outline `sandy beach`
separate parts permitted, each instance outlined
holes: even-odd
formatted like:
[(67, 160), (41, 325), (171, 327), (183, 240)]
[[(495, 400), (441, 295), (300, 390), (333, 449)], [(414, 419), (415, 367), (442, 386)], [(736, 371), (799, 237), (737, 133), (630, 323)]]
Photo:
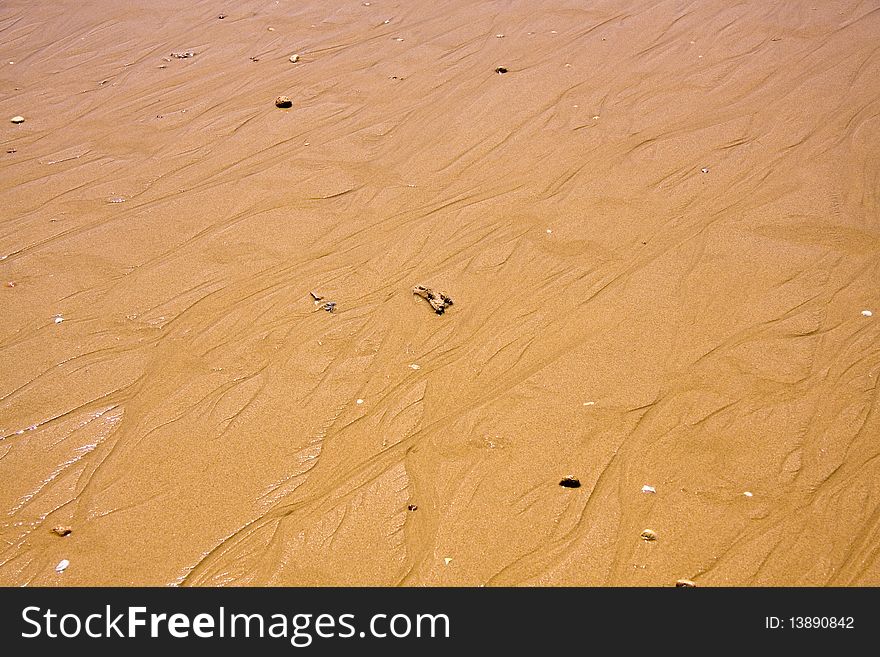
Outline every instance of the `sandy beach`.
[[(8, 0), (0, 9), (0, 585), (138, 585), (673, 586), (682, 578), (701, 586), (880, 586), (880, 3), (873, 1), (507, 1), (263, 0), (178, 2)], [(412, 289), (422, 284), (454, 301), (441, 315)]]

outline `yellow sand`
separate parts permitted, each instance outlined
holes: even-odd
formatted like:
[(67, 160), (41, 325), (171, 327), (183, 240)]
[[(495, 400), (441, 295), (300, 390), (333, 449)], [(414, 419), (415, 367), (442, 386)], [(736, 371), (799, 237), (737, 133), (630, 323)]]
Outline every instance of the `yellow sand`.
[[(699, 585), (880, 585), (880, 314), (880, 9), (875, 2), (683, 2), (526, 0), (237, 2), (11, 0), (0, 5), (0, 162), (0, 585), (261, 584), (305, 585), (668, 585), (687, 577)], [(441, 317), (411, 289), (420, 283), (449, 294), (455, 304)], [(580, 489), (558, 485), (567, 474), (579, 478)], [(292, 98), (292, 109), (275, 108), (279, 94)]]

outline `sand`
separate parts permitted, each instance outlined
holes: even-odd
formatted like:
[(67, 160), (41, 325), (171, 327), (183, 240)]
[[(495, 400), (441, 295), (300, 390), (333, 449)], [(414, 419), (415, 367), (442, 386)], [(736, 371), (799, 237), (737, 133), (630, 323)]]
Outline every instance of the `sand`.
[[(10, 0), (0, 6), (0, 259), (0, 585), (675, 585), (880, 585), (880, 258), (880, 6), (875, 2), (471, 1), (149, 2)], [(455, 301), (441, 317), (411, 291), (417, 284), (443, 291)]]

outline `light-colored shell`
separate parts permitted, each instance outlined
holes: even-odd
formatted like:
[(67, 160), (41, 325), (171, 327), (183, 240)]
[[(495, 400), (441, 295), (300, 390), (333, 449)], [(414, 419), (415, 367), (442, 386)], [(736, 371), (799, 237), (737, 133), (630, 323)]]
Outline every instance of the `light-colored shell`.
[(18, 115), (11, 118), (10, 121), (15, 124), (20, 124), (24, 122), (25, 120), (23, 116)]
[(646, 541), (654, 541), (658, 539), (657, 533), (650, 529), (646, 529), (641, 532), (641, 538)]

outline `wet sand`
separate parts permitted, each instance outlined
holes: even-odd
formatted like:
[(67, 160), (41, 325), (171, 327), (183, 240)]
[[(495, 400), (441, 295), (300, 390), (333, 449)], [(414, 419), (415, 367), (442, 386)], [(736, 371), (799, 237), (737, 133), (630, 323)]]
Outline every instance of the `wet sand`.
[[(0, 284), (0, 585), (670, 585), (685, 577), (699, 585), (880, 585), (880, 291), (880, 6), (875, 2), (484, 2), (200, 2), (70, 3), (12, 0), (0, 6)], [(411, 289), (420, 283), (449, 294), (455, 303), (440, 316)], [(278, 95), (290, 96), (292, 108), (275, 108)], [(571, 474), (582, 486), (559, 486)]]

